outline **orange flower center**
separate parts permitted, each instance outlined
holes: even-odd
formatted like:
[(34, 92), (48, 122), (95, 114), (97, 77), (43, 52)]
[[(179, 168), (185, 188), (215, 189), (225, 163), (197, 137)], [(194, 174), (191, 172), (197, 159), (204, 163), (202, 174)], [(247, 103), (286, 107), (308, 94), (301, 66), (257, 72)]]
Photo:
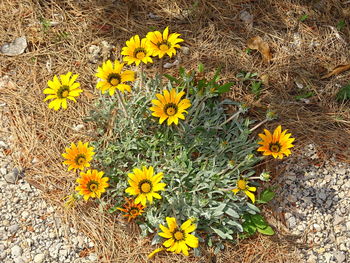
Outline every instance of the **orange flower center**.
[(65, 85), (63, 86), (61, 86), (57, 92), (57, 97), (61, 99), (65, 98), (69, 96), (69, 90), (70, 92), (69, 86)]
[(68, 89), (67, 91), (66, 89), (62, 94), (63, 99), (64, 98), (68, 97), (69, 93)]
[(139, 52), (136, 54), (136, 58), (141, 60), (142, 59), (145, 57), (145, 53), (143, 52)]
[(161, 44), (159, 47), (160, 50), (163, 51), (167, 51), (169, 48), (170, 47), (166, 44)]
[(118, 74), (116, 73), (112, 73), (108, 76), (107, 80), (112, 86), (116, 86), (121, 83), (121, 76)]
[(147, 182), (143, 182), (140, 187), (140, 189), (142, 193), (149, 193), (151, 190), (152, 186), (150, 182), (146, 181)]
[(276, 153), (280, 152), (281, 148), (280, 144), (278, 143), (271, 143), (269, 147), (270, 151)]
[(180, 231), (178, 231), (174, 233), (174, 236), (175, 240), (179, 241), (182, 240), (183, 240), (184, 236), (184, 234)]
[(237, 183), (237, 187), (241, 190), (245, 190), (246, 188), (246, 181), (242, 180), (239, 180)]
[(165, 104), (164, 111), (167, 114), (165, 115), (172, 116), (176, 114), (178, 110), (177, 106), (174, 103), (170, 103), (166, 105)]

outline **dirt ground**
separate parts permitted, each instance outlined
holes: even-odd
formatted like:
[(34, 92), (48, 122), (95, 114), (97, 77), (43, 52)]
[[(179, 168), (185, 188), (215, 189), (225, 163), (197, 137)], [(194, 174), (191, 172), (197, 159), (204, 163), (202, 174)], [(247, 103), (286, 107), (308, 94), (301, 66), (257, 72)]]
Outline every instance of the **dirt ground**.
[[(267, 110), (275, 112), (279, 118), (275, 121), (267, 123), (266, 127), (272, 128), (279, 124), (291, 131), (298, 141), (296, 151), (305, 143), (312, 142), (318, 146), (320, 157), (335, 152), (340, 160), (349, 161), (350, 127), (349, 102), (336, 102), (335, 96), (339, 89), (350, 81), (350, 70), (327, 78), (321, 77), (340, 65), (350, 64), (350, 1), (330, 0), (307, 0), (303, 1), (277, 0), (195, 0), (156, 1), (137, 0), (102, 1), (44, 0), (3, 0), (0, 4), (0, 45), (21, 36), (26, 36), (29, 45), (23, 54), (12, 57), (0, 55), (0, 77), (7, 75), (11, 80), (5, 89), (0, 90), (0, 101), (9, 104), (8, 114), (17, 148), (12, 150), (17, 163), (25, 169), (29, 180), (44, 191), (45, 197), (57, 204), (62, 204), (62, 198), (73, 189), (74, 178), (67, 177), (61, 164), (60, 153), (71, 141), (89, 137), (89, 127), (82, 131), (74, 130), (88, 111), (88, 106), (99, 93), (95, 88), (95, 72), (98, 64), (107, 58), (120, 58), (120, 51), (126, 41), (135, 34), (143, 36), (149, 31), (169, 26), (171, 31), (181, 33), (189, 53), (181, 52), (168, 62), (178, 59), (183, 67), (194, 70), (201, 61), (211, 72), (221, 66), (222, 80), (236, 82), (229, 96), (250, 105), (250, 116), (263, 120)], [(145, 257), (152, 249), (147, 239), (140, 239), (113, 217), (100, 215), (97, 207), (90, 206), (64, 211), (68, 221), (88, 234), (98, 244), (97, 251), (101, 257), (100, 262), (145, 262)], [(187, 258), (170, 255), (157, 257), (156, 262), (298, 262), (295, 244), (281, 235), (275, 238), (259, 237), (248, 240), (237, 246), (230, 247), (222, 254), (215, 256), (209, 252), (201, 258)], [(54, 74), (65, 74), (68, 70), (78, 74), (84, 93), (78, 103), (66, 111), (54, 112), (47, 109), (42, 91)], [(269, 45), (272, 57), (270, 61), (264, 61), (258, 50), (248, 50), (247, 41), (257, 35)], [(101, 46), (104, 40), (114, 47), (112, 51), (101, 54), (101, 59), (93, 62), (89, 55), (92, 45)], [(263, 82), (259, 97), (251, 92), (252, 82)], [(238, 76), (242, 72), (257, 73), (255, 77), (245, 80)], [(145, 71), (153, 74), (158, 65), (147, 65)], [(178, 69), (172, 68), (166, 73), (174, 73)], [(106, 228), (116, 230), (105, 232)]]

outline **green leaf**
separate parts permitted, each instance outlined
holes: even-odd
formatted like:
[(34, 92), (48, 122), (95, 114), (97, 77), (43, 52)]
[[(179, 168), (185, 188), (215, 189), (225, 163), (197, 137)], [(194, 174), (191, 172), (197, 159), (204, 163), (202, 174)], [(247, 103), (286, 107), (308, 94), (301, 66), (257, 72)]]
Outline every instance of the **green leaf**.
[(218, 229), (211, 227), (212, 230), (222, 238), (225, 239), (233, 239), (233, 238), (230, 234), (226, 233), (225, 233), (219, 229)]
[(336, 99), (341, 102), (341, 101), (348, 100), (350, 99), (350, 82), (349, 84), (341, 88), (340, 89), (336, 95)]
[(204, 65), (201, 63), (199, 63), (198, 67), (198, 71), (199, 73), (203, 73), (204, 71)]
[(260, 209), (254, 205), (250, 203), (247, 203), (247, 205), (251, 210), (255, 212), (260, 213)]
[(251, 222), (247, 221), (242, 224), (243, 228), (243, 231), (249, 235), (251, 235), (255, 234), (255, 233), (257, 229), (256, 226)]
[(259, 214), (254, 214), (256, 215), (251, 215), (251, 218), (254, 225), (258, 228), (263, 229), (267, 227), (268, 225), (265, 220), (264, 217)]
[(224, 93), (229, 92), (234, 83), (230, 82), (228, 83), (227, 83), (221, 86), (217, 89), (217, 93), (219, 94), (223, 94)]
[(226, 214), (234, 218), (239, 218), (239, 214), (234, 210), (230, 208), (228, 208), (225, 212)]
[(309, 15), (306, 14), (302, 15), (299, 19), (301, 22), (303, 22), (309, 17), (307, 16)]
[(265, 204), (272, 200), (275, 196), (275, 192), (274, 192), (269, 188), (265, 189), (260, 195), (259, 200), (258, 198), (257, 203), (264, 204)]
[(346, 25), (346, 24), (345, 20), (341, 20), (337, 23), (336, 27), (338, 31), (341, 31)]
[(263, 229), (257, 228), (257, 231), (265, 235), (274, 235), (275, 233), (273, 229), (269, 226), (267, 226), (267, 227)]
[(171, 81), (177, 83), (179, 83), (179, 80), (176, 78), (170, 75), (166, 74), (164, 74), (164, 78), (165, 77)]
[(298, 101), (302, 100), (303, 99), (309, 98), (315, 95), (316, 94), (312, 91), (307, 91), (305, 92), (295, 96), (294, 98)]

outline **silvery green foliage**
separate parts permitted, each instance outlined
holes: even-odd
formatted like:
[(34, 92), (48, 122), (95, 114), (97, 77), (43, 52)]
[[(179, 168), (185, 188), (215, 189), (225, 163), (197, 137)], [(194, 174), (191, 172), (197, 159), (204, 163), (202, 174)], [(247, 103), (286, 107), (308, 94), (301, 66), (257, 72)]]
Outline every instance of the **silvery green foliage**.
[[(178, 79), (168, 75), (167, 88), (176, 87), (178, 92), (184, 90), (192, 104), (185, 121), (180, 120), (179, 126), (167, 126), (166, 121), (160, 126), (159, 119), (150, 115), (151, 100), (156, 98), (155, 94), (163, 92), (159, 78), (149, 79), (144, 87), (140, 88), (138, 83), (131, 94), (126, 98), (126, 105), (129, 116), (127, 119), (121, 112), (113, 113), (117, 104), (117, 98), (101, 97), (97, 107), (101, 111), (94, 111), (88, 119), (95, 123), (98, 133), (96, 140), (93, 144), (96, 150), (96, 159), (100, 167), (110, 178), (109, 198), (116, 201), (119, 206), (123, 203), (123, 199), (127, 186), (127, 174), (134, 168), (139, 168), (143, 165), (155, 167), (155, 173), (164, 172), (163, 182), (167, 185), (165, 191), (159, 192), (163, 198), (147, 206), (145, 216), (137, 221), (144, 234), (157, 232), (160, 223), (164, 223), (165, 217), (176, 217), (179, 222), (183, 222), (189, 218), (193, 218), (197, 224), (196, 235), (210, 246), (214, 244), (218, 248), (222, 248), (222, 240), (235, 240), (238, 233), (242, 232), (242, 215), (248, 213), (252, 214), (259, 213), (259, 209), (250, 203), (246, 196), (239, 194), (235, 196), (230, 190), (234, 188), (237, 180), (240, 176), (248, 178), (254, 174), (253, 166), (259, 159), (254, 155), (257, 146), (255, 141), (249, 138), (249, 127), (252, 122), (244, 116), (244, 112), (238, 103), (227, 99), (223, 100), (218, 96), (221, 92), (227, 91), (228, 84), (222, 85), (218, 84), (218, 73), (211, 80), (197, 79), (194, 72), (187, 73), (182, 70)], [(230, 122), (224, 123), (231, 115), (226, 113), (230, 107), (240, 111)], [(159, 241), (157, 234), (154, 240)]]

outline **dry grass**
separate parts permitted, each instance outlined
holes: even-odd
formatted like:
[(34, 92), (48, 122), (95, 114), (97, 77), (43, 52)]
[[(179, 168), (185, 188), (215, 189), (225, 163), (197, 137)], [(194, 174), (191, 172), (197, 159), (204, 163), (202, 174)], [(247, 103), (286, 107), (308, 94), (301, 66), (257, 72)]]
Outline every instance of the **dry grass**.
[[(0, 88), (0, 100), (8, 104), (7, 116), (16, 146), (13, 150), (15, 160), (25, 169), (28, 180), (42, 189), (48, 199), (60, 205), (63, 197), (73, 189), (75, 176), (67, 175), (61, 164), (60, 155), (66, 145), (79, 139), (91, 139), (92, 129), (85, 124), (86, 129), (82, 132), (73, 131), (73, 127), (81, 123), (88, 110), (87, 106), (97, 94), (94, 88), (95, 80), (93, 76), (96, 66), (88, 61), (88, 48), (105, 40), (116, 46), (115, 53), (110, 55), (118, 54), (124, 42), (134, 34), (145, 35), (150, 29), (171, 26), (171, 30), (182, 33), (190, 52), (188, 56), (180, 55), (182, 65), (189, 69), (195, 68), (198, 62), (202, 62), (211, 70), (221, 66), (224, 81), (238, 81), (230, 96), (251, 104), (251, 114), (262, 119), (267, 108), (276, 111), (280, 117), (279, 123), (291, 130), (298, 139), (299, 145), (310, 141), (315, 142), (323, 153), (337, 152), (346, 162), (350, 147), (350, 121), (349, 104), (337, 104), (333, 98), (339, 86), (349, 81), (350, 71), (325, 80), (319, 77), (337, 65), (350, 63), (349, 59), (350, 27), (348, 23), (340, 34), (335, 28), (340, 19), (348, 20), (350, 7), (337, 1), (248, 0), (196, 1), (179, 0), (175, 1), (158, 0), (152, 1), (139, 0), (101, 1), (53, 1), (5, 0), (0, 3), (0, 31), (1, 41), (10, 41), (24, 34), (28, 39), (28, 50), (22, 55), (15, 57), (0, 56), (0, 76), (8, 75), (12, 81), (4, 88)], [(101, 214), (99, 208), (87, 204), (74, 210), (63, 211), (64, 217), (71, 223), (89, 235), (98, 245), (97, 249), (101, 258), (99, 262), (145, 262), (145, 255), (152, 250), (148, 240), (139, 238), (113, 216)], [(292, 243), (264, 237), (258, 237), (230, 247), (216, 258), (209, 253), (201, 258), (185, 258), (174, 255), (160, 255), (155, 262), (298, 262)], [(48, 110), (42, 93), (47, 81), (55, 74), (63, 74), (69, 70), (78, 73), (84, 91), (79, 103), (65, 111), (55, 112)], [(259, 100), (254, 99), (248, 90), (247, 83), (240, 83), (235, 75), (242, 70), (268, 76), (269, 82), (265, 87)], [(265, 65), (256, 51), (249, 55), (245, 52), (247, 39), (258, 35), (270, 44), (273, 56), (271, 63)], [(296, 101), (293, 97), (300, 93), (296, 81), (315, 93), (308, 104)], [(243, 9), (254, 15), (254, 23), (252, 27), (246, 25), (238, 16)], [(58, 25), (46, 28), (43, 21), (58, 21)], [(299, 17), (308, 13), (308, 18), (302, 23)], [(158, 17), (151, 19), (150, 13)], [(147, 70), (152, 71), (151, 65)]]

